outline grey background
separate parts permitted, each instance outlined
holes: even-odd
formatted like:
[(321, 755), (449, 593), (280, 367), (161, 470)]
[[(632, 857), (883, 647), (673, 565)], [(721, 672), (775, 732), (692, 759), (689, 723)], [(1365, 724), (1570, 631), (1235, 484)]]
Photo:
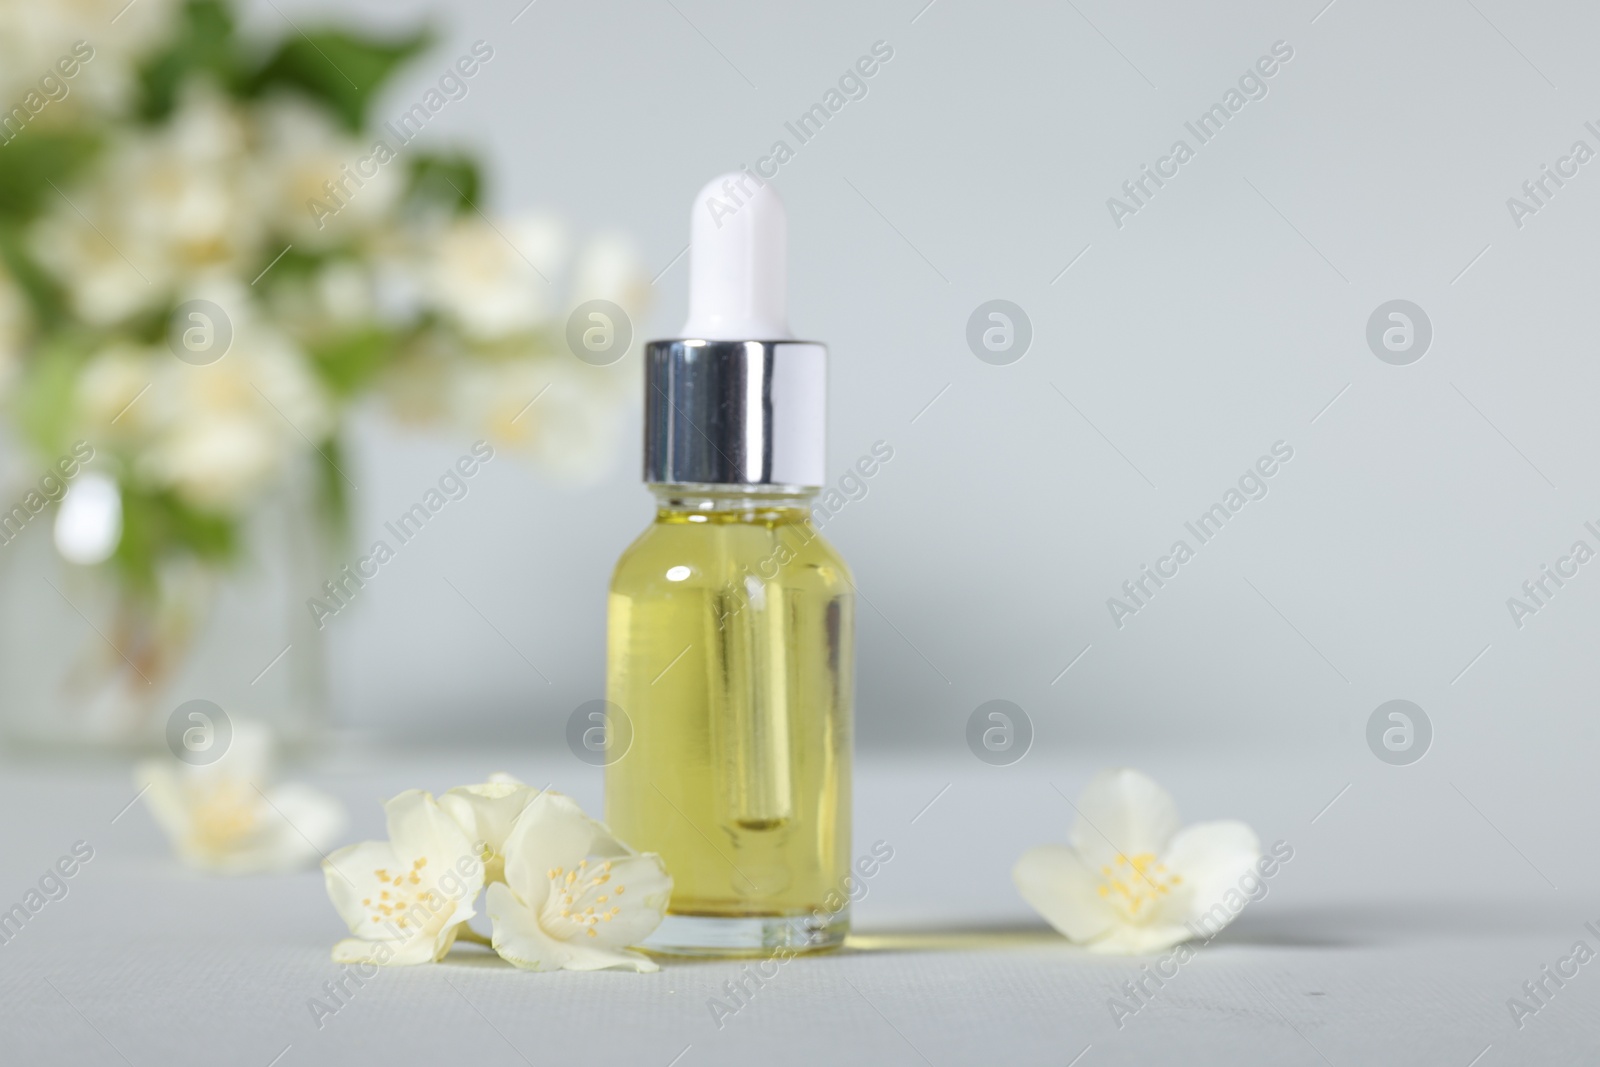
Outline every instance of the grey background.
[[(681, 962), (657, 976), (512, 974), (464, 951), (442, 966), (389, 973), (318, 1032), (304, 1002), (337, 974), (325, 951), (340, 929), (315, 873), (214, 884), (176, 872), (120, 769), (14, 764), (0, 778), (0, 801), (14, 812), (0, 874), (9, 903), (74, 839), (92, 840), (100, 857), (6, 954), (7, 1044), (28, 1062), (212, 1063), (225, 1047), (242, 1063), (333, 1063), (361, 1055), (513, 1063), (565, 1055), (630, 1063), (962, 1063), (1141, 1064), (1181, 1055), (1196, 1063), (1552, 1064), (1591, 1059), (1599, 1010), (1592, 964), (1520, 1031), (1505, 1004), (1597, 922), (1591, 656), (1598, 561), (1516, 630), (1504, 602), (1599, 520), (1588, 299), (1600, 163), (1592, 163), (1519, 231), (1504, 202), (1600, 118), (1592, 56), (1600, 14), (1575, 4), (1171, 3), (733, 5), (694, 0), (537, 0), (463, 6), (262, 0), (252, 18), (276, 33), (329, 12), (403, 26), (432, 12), (445, 38), (379, 110), (399, 109), (475, 38), (491, 40), (498, 56), (423, 136), (484, 147), (499, 209), (558, 208), (582, 231), (620, 224), (663, 276), (643, 337), (673, 333), (683, 315), (687, 203), (707, 176), (752, 160), (879, 38), (896, 56), (779, 178), (793, 217), (793, 322), (834, 347), (830, 466), (839, 473), (881, 438), (896, 456), (829, 528), (871, 603), (860, 611), (856, 842), (892, 841), (898, 856), (858, 909), (859, 944), (794, 968), (722, 1032), (704, 1009), (735, 965)], [(500, 767), (600, 806), (601, 771), (573, 762), (561, 740), (568, 713), (602, 688), (604, 591), (613, 559), (650, 517), (634, 460), (637, 420), (602, 483), (575, 489), (498, 459), (328, 630), (338, 716), (352, 732), (461, 748), (396, 754), (345, 744), (300, 771), (350, 806), (352, 840), (382, 832), (377, 799), (409, 786), (440, 790)], [(1011, 887), (1008, 869), (1025, 846), (1064, 837), (1081, 785), (1106, 763), (1135, 763), (1174, 791), (1186, 821), (1236, 816), (1298, 851), (1271, 891), (1121, 1031), (1105, 999), (1149, 961), (1097, 958), (1049, 936)], [(1254, 501), (1121, 631), (1104, 604), (1280, 438), (1296, 454)], [(358, 532), (406, 508), (466, 446), (453, 435), (406, 436), (371, 417), (357, 441)], [(1296, 58), (1120, 231), (1104, 203), (1281, 38)], [(984, 766), (964, 749), (968, 715), (992, 699), (1013, 700), (1033, 717), (1035, 751), (1011, 767)], [(1372, 309), (1395, 298), (1417, 302), (1433, 320), (1433, 348), (1409, 367), (1381, 363), (1364, 340)], [(1433, 747), (1418, 763), (1390, 767), (1367, 751), (1368, 717), (1389, 699), (1414, 700), (1431, 719)], [(1024, 306), (1035, 334), (1025, 359), (991, 367), (966, 348), (968, 315), (992, 298)], [(504, 641), (448, 588), (447, 577), (504, 633)]]
[[(640, 338), (673, 334), (685, 311), (687, 203), (708, 176), (756, 159), (878, 39), (895, 56), (777, 178), (792, 215), (792, 318), (798, 332), (832, 345), (830, 466), (840, 472), (881, 438), (896, 456), (826, 531), (853, 565), (861, 589), (858, 723), (862, 746), (959, 748), (971, 709), (992, 698), (1015, 700), (1035, 719), (1038, 746), (1152, 747), (1255, 742), (1333, 747), (1364, 759), (1365, 720), (1379, 702), (1403, 696), (1429, 710), (1438, 743), (1537, 775), (1541, 754), (1592, 739), (1594, 613), (1600, 582), (1587, 568), (1519, 632), (1504, 602), (1580, 536), (1597, 507), (1590, 302), (1600, 163), (1589, 165), (1518, 231), (1504, 202), (1582, 136), (1600, 85), (1591, 57), (1600, 14), (1585, 5), (1444, 2), (1176, 3), (819, 3), (786, 7), (668, 0), (433, 5), (275, 0), (252, 15), (275, 32), (328, 12), (399, 26), (431, 16), (443, 37), (377, 111), (397, 112), (476, 38), (492, 42), (497, 58), (424, 134), (431, 144), (480, 146), (492, 164), (491, 202), (501, 209), (556, 208), (582, 232), (617, 225), (634, 234), (659, 284)], [(637, 476), (635, 415), (612, 473), (597, 486), (570, 488), (502, 462), (328, 634), (340, 721), (359, 730), (461, 741), (499, 737), (557, 746), (569, 711), (602, 691), (604, 592), (612, 562), (650, 516)], [(1105, 603), (1279, 439), (1296, 450), (1270, 486), (1120, 631)], [(1105, 201), (1160, 154), (1279, 39), (1295, 58), (1120, 231)], [(463, 446), (459, 440), (403, 438), (374, 419), (359, 440), (359, 531), (403, 509)], [(963, 340), (971, 310), (994, 297), (1018, 302), (1033, 321), (1032, 350), (1009, 367), (980, 363)], [(1364, 342), (1369, 313), (1396, 297), (1418, 302), (1434, 323), (1431, 351), (1410, 367), (1381, 363)], [(452, 580), (550, 680), (546, 684), (440, 578)], [(636, 355), (611, 370), (637, 377)]]

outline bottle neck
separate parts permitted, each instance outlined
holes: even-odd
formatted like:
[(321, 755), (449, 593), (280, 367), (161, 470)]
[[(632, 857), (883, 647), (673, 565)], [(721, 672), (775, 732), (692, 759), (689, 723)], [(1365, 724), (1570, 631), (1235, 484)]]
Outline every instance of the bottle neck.
[(649, 483), (649, 488), (657, 501), (658, 519), (675, 522), (694, 521), (721, 523), (740, 522), (763, 523), (809, 521), (812, 503), (819, 490), (815, 487), (747, 485)]

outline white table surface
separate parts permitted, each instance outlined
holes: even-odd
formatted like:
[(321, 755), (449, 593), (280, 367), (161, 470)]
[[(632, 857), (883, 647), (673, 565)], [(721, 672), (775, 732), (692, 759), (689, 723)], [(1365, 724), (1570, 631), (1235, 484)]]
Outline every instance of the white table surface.
[[(1577, 753), (1534, 787), (1436, 758), (1394, 769), (1353, 748), (1340, 753), (1158, 753), (1138, 761), (1176, 794), (1186, 821), (1235, 815), (1253, 822), (1265, 842), (1289, 840), (1296, 856), (1270, 883), (1270, 892), (1118, 1028), (1107, 999), (1147, 961), (1094, 956), (1069, 946), (1034, 917), (1010, 887), (1009, 866), (1028, 845), (1065, 837), (1074, 798), (1089, 774), (1118, 756), (1032, 754), (1012, 768), (991, 768), (965, 758), (860, 758), (856, 776), (857, 852), (882, 838), (896, 850), (856, 910), (857, 939), (841, 953), (791, 962), (719, 1030), (707, 1005), (744, 963), (669, 962), (659, 974), (527, 974), (467, 945), (440, 965), (382, 971), (318, 1028), (307, 1003), (338, 970), (327, 953), (344, 928), (326, 900), (320, 873), (222, 880), (188, 873), (173, 862), (141, 802), (111, 822), (135, 794), (126, 766), (13, 761), (0, 768), (0, 901), (9, 907), (73, 841), (89, 840), (96, 858), (0, 952), (0, 1062), (16, 1064), (248, 1065), (609, 1063), (687, 1067), (705, 1064), (1191, 1064), (1575, 1064), (1600, 1058), (1600, 961), (1589, 964), (1518, 1030), (1505, 1003), (1581, 938), (1600, 949), (1582, 923), (1600, 919), (1592, 776)], [(352, 808), (351, 840), (381, 835), (380, 798), (414, 785), (439, 791), (501, 769), (568, 792), (598, 814), (600, 775), (562, 753), (360, 754), (353, 749), (296, 773), (340, 795)]]

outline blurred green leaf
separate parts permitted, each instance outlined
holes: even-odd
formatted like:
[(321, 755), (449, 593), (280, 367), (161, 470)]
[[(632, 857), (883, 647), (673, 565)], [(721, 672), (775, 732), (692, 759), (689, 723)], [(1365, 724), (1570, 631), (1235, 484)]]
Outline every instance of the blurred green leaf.
[(459, 212), (470, 212), (480, 200), (483, 183), (479, 166), (475, 160), (463, 154), (424, 154), (413, 157), (406, 198), (418, 203), (443, 205)]
[(269, 249), (264, 250), (256, 265), (251, 266), (252, 277), (260, 278), (262, 272), (270, 270), (261, 285), (264, 289), (292, 278), (303, 280), (313, 275), (329, 261), (329, 254), (323, 251), (307, 250), (291, 245), (280, 256)]
[(169, 45), (147, 62), (140, 72), (142, 95), (139, 111), (146, 120), (160, 120), (172, 112), (182, 85), (196, 74), (208, 74), (222, 89), (237, 94), (247, 85), (246, 64), (235, 36), (233, 17), (228, 5), (218, 0), (192, 0), (183, 9), (176, 34)]
[(52, 198), (59, 202), (62, 195), (51, 183), (64, 188), (76, 171), (92, 158), (99, 146), (99, 139), (86, 131), (51, 130), (26, 127), (9, 142), (0, 146), (0, 221), (18, 221), (31, 218)]
[(319, 446), (319, 502), (331, 539), (342, 548), (348, 545), (351, 533), (350, 510), (345, 476), (340, 471), (348, 465), (341, 441), (337, 435), (332, 435)]
[(236, 557), (240, 545), (238, 521), (228, 516), (197, 510), (167, 491), (152, 491), (123, 483), (123, 533), (111, 561), (131, 590), (140, 593), (150, 593), (155, 589), (158, 566), (165, 556), (185, 554), (213, 563), (229, 563)]
[(17, 394), (10, 406), (17, 424), (26, 438), (44, 455), (53, 456), (65, 450), (80, 372), (89, 350), (88, 337), (72, 334), (58, 334), (47, 337), (27, 363), (25, 373), (17, 388)]
[(19, 223), (0, 221), (0, 261), (24, 293), (41, 328), (47, 332), (59, 328), (69, 317), (64, 295), (59, 284), (40, 267), (27, 250), (23, 227)]
[(328, 105), (352, 134), (367, 127), (367, 110), (386, 81), (403, 63), (423, 50), (433, 38), (427, 30), (390, 41), (368, 40), (339, 30), (325, 29), (309, 33), (293, 32), (253, 78), (251, 87), (256, 92), (278, 86), (293, 87)]
[(398, 345), (398, 339), (391, 331), (378, 327), (370, 327), (312, 345), (310, 349), (314, 366), (324, 382), (337, 397), (350, 398), (370, 385), (388, 364)]

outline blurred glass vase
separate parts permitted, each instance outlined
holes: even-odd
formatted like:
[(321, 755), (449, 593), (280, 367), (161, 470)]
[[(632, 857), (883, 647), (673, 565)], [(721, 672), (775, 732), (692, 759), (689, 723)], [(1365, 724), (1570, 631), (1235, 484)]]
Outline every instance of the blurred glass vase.
[(315, 591), (328, 555), (327, 524), (311, 479), (290, 479), (259, 499), (239, 525), (240, 550), (229, 560), (205, 560), (185, 553), (160, 564), (148, 589), (131, 586), (108, 561), (125, 533), (116, 481), (87, 470), (56, 504), (33, 513), (23, 503), (0, 517), (0, 692), (4, 692), (4, 729), (14, 748), (155, 750), (166, 744), (170, 719), (187, 700), (210, 700), (230, 715), (267, 723), (285, 746), (304, 749), (322, 733), (327, 720), (326, 671), (320, 635), (303, 601)]
[[(487, 179), (468, 150), (408, 145), (372, 113), (386, 83), (433, 41), (429, 32), (377, 33), (338, 24), (281, 29), (238, 18), (234, 0), (79, 0), (68, 7), (118, 31), (84, 41), (56, 4), (0, 0), (0, 100), (21, 100), (42, 70), (59, 70), (76, 87), (17, 129), (0, 132), (0, 434), (0, 458), (45, 478), (0, 495), (0, 712), (11, 735), (33, 743), (155, 745), (177, 706), (196, 698), (267, 721), (287, 743), (311, 740), (325, 708), (322, 654), (307, 601), (324, 581), (322, 528), (350, 528), (352, 484), (338, 467), (358, 409), (388, 412), (407, 425), (448, 425), (527, 455), (559, 477), (591, 478), (606, 466), (637, 376), (625, 363), (651, 281), (628, 240), (602, 231), (570, 249), (566, 228), (542, 212), (491, 217)], [(478, 40), (453, 69), (476, 72), (496, 58), (493, 44)], [(330, 69), (361, 70), (360, 87)], [(585, 330), (599, 315), (605, 342)]]

